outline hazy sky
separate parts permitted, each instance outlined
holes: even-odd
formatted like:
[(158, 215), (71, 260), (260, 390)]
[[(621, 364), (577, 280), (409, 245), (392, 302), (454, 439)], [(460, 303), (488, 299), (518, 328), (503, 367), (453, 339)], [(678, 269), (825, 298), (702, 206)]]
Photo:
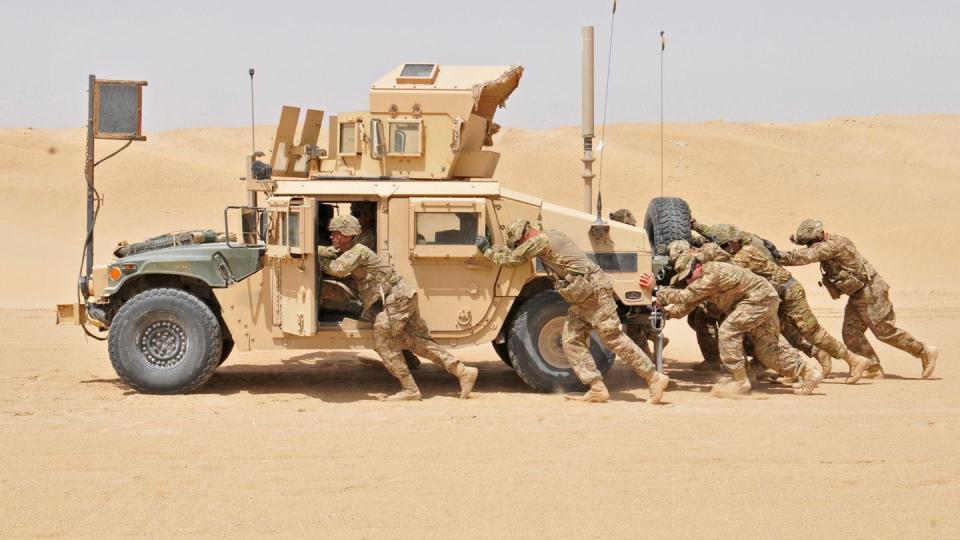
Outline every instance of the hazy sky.
[[(497, 120), (508, 127), (545, 128), (579, 124), (580, 26), (596, 25), (598, 126), (610, 28), (610, 0), (486, 0), (482, 2), (423, 0), (304, 2), (200, 1), (84, 1), (4, 2), (0, 50), (0, 127), (77, 127), (85, 124), (87, 74), (104, 78), (145, 79), (144, 128), (147, 132), (202, 126), (241, 126), (249, 123), (249, 67), (256, 67), (257, 124), (276, 124), (281, 104), (302, 105), (334, 112), (366, 109), (368, 85), (404, 61), (467, 64), (522, 64), (526, 69), (521, 84)], [(659, 116), (659, 30), (668, 32), (665, 56), (665, 114), (667, 121), (809, 121), (844, 115), (960, 113), (960, 1), (952, 0), (660, 1), (620, 0), (615, 21), (607, 121), (656, 121)]]

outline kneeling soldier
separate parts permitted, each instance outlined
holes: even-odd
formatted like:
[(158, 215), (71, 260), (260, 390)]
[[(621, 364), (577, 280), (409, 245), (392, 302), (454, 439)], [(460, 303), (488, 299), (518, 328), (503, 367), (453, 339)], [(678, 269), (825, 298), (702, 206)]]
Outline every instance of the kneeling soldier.
[(376, 312), (374, 320), (374, 346), (388, 371), (399, 380), (402, 390), (385, 400), (421, 400), (421, 394), (401, 354), (402, 349), (407, 349), (442, 366), (459, 380), (461, 389), (460, 398), (468, 397), (478, 377), (478, 369), (464, 365), (434, 340), (419, 313), (417, 291), (405, 282), (396, 270), (357, 239), (361, 232), (359, 221), (351, 215), (333, 217), (330, 223), (331, 238), (335, 249), (324, 253), (319, 260), (324, 273), (337, 277), (352, 275), (355, 279), (365, 315)]
[(554, 230), (541, 231), (524, 219), (516, 219), (505, 228), (506, 248), (502, 246), (492, 247), (484, 236), (477, 237), (477, 246), (485, 256), (499, 265), (513, 267), (527, 264), (538, 256), (554, 282), (555, 289), (570, 305), (562, 336), (564, 352), (579, 380), (591, 388), (580, 400), (605, 403), (610, 397), (589, 349), (589, 338), (595, 330), (603, 343), (647, 382), (651, 403), (659, 403), (670, 379), (665, 375), (660, 374), (636, 344), (623, 333), (618, 315), (611, 279), (564, 234)]

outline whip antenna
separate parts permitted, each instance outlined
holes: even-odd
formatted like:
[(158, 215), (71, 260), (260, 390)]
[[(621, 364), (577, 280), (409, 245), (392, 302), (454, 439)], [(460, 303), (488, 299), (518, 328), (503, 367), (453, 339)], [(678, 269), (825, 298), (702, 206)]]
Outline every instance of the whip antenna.
[(251, 155), (256, 154), (255, 133), (254, 101), (254, 79), (255, 69), (251, 67), (248, 71), (250, 79), (251, 110), (251, 125), (252, 147)]
[(597, 186), (598, 190), (597, 205), (597, 219), (601, 221), (602, 198), (601, 193), (603, 162), (604, 164), (603, 156), (606, 144), (605, 133), (607, 107), (609, 84), (612, 60), (612, 46), (614, 34), (614, 27), (615, 15), (617, 7), (617, 1), (613, 0), (610, 28), (610, 35), (608, 49), (607, 72), (605, 78), (601, 135), (601, 140), (599, 150), (600, 154), (599, 161)]
[(661, 42), (660, 65), (660, 147), (661, 151), (660, 168), (660, 177), (661, 197), (663, 197), (664, 191), (664, 138), (663, 89), (663, 64), (665, 45), (665, 32), (661, 30), (660, 33)]

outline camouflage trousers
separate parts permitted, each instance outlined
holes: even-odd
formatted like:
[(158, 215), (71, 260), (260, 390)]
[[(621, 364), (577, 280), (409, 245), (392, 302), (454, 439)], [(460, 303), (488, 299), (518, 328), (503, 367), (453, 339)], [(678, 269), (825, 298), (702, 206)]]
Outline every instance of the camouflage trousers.
[(589, 295), (585, 300), (570, 307), (562, 332), (562, 342), (563, 350), (574, 372), (581, 382), (588, 385), (603, 378), (590, 352), (590, 335), (595, 331), (604, 345), (618, 357), (633, 368), (636, 373), (645, 379), (652, 375), (656, 369), (649, 359), (633, 341), (623, 333), (618, 315), (611, 284), (606, 276), (602, 275), (591, 279), (595, 292)]
[(868, 329), (882, 342), (920, 358), (925, 346), (909, 333), (897, 327), (895, 313), (889, 298), (889, 285), (878, 275), (860, 290), (850, 295), (845, 309), (842, 330), (843, 341), (851, 351), (879, 362), (879, 357), (867, 339), (865, 333)]
[(410, 375), (409, 369), (401, 354), (404, 349), (412, 351), (416, 355), (426, 358), (441, 366), (450, 373), (456, 375), (460, 362), (450, 353), (433, 339), (425, 323), (419, 313), (417, 292), (406, 284), (401, 282), (386, 296), (383, 308), (375, 317), (373, 325), (374, 335), (374, 348), (381, 357), (386, 368), (395, 377), (399, 379)]
[(838, 359), (844, 358), (848, 351), (844, 344), (829, 334), (819, 323), (808, 304), (803, 286), (795, 280), (786, 290), (779, 307), (780, 331), (790, 344), (803, 352), (808, 356), (812, 356), (812, 345), (827, 352), (832, 357)]
[(779, 299), (772, 295), (767, 301), (758, 303), (740, 302), (721, 323), (719, 329), (719, 352), (721, 361), (726, 369), (732, 372), (745, 367), (744, 337), (748, 337), (752, 345), (755, 358), (766, 367), (784, 376), (798, 377), (804, 365), (792, 347), (781, 347), (779, 339), (779, 323), (777, 315)]
[(718, 326), (722, 316), (718, 317), (712, 314), (702, 303), (687, 316), (688, 325), (695, 331), (696, 339), (702, 355), (705, 362), (710, 362), (720, 365)]

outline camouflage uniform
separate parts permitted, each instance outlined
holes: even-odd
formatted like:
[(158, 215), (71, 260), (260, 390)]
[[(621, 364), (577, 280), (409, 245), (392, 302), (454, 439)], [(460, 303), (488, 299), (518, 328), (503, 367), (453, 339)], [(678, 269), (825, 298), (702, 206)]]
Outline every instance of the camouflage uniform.
[[(722, 230), (733, 226), (728, 224), (708, 225), (703, 224), (695, 220), (691, 226), (693, 230), (701, 234), (712, 241), (716, 233)], [(762, 252), (768, 258), (773, 259), (773, 256), (763, 239), (756, 235), (741, 230), (740, 233), (745, 239), (749, 238), (749, 242), (745, 241), (743, 245), (752, 245)]]
[[(719, 326), (724, 316), (717, 307), (708, 301), (700, 304), (687, 316), (687, 322), (689, 327), (694, 330), (698, 346), (704, 361), (693, 368), (696, 370), (703, 370), (718, 369), (721, 364), (719, 348)], [(725, 262), (729, 260), (729, 255), (715, 244), (704, 238), (699, 247), (691, 248), (689, 244), (682, 240), (671, 242), (669, 247), (671, 261), (675, 261), (679, 255), (685, 252), (696, 254), (701, 261), (716, 261)]]
[[(405, 391), (419, 399), (419, 392), (401, 353), (402, 349), (407, 349), (438, 364), (461, 381), (461, 397), (467, 397), (475, 379), (476, 369), (465, 366), (434, 340), (419, 313), (417, 290), (404, 282), (399, 274), (384, 260), (364, 245), (354, 241), (352, 246), (334, 259), (326, 258), (320, 259), (322, 272), (335, 277), (353, 276), (365, 315), (374, 314), (374, 348), (381, 357), (387, 370), (400, 381)], [(468, 388), (464, 384), (465, 378), (469, 383)]]
[[(766, 280), (740, 267), (725, 262), (707, 262), (702, 264), (702, 275), (683, 289), (670, 287), (658, 289), (657, 299), (665, 305), (664, 312), (671, 318), (679, 318), (691, 312), (702, 302), (709, 300), (722, 312), (728, 313), (719, 326), (719, 354), (724, 367), (736, 376), (745, 378), (745, 356), (743, 338), (748, 336), (753, 344), (755, 357), (765, 366), (787, 377), (813, 379), (808, 365), (800, 360), (798, 356), (782, 355), (778, 345), (779, 326), (776, 313), (780, 302), (777, 292)], [(678, 268), (684, 265), (689, 273), (696, 261), (692, 255), (686, 253), (684, 262), (678, 261)], [(678, 282), (685, 278), (682, 271), (676, 277)]]
[(849, 297), (845, 308), (842, 329), (843, 341), (850, 350), (873, 360), (879, 365), (879, 357), (864, 335), (869, 328), (880, 341), (904, 351), (922, 360), (925, 378), (931, 376), (937, 353), (936, 348), (926, 346), (906, 331), (897, 327), (895, 313), (889, 298), (889, 286), (866, 259), (861, 256), (852, 241), (845, 237), (831, 234), (824, 238), (821, 222), (806, 219), (798, 230), (795, 241), (810, 246), (780, 253), (780, 263), (789, 267), (819, 262), (823, 279), (822, 283), (835, 299), (845, 294)]
[[(661, 393), (668, 380), (666, 376), (658, 374), (650, 360), (622, 331), (614, 296), (612, 280), (565, 235), (559, 231), (550, 230), (541, 232), (513, 249), (503, 246), (487, 247), (483, 254), (498, 265), (512, 267), (528, 264), (535, 258), (539, 258), (553, 279), (557, 291), (570, 304), (562, 335), (563, 350), (579, 380), (593, 389), (602, 384), (602, 377), (589, 350), (591, 332), (596, 331), (602, 342), (622, 360), (632, 367), (636, 373), (646, 380), (651, 390), (652, 402), (659, 401), (659, 395), (655, 395), (655, 383)], [(517, 220), (507, 227), (507, 242), (516, 244), (529, 223), (524, 220)], [(604, 386), (601, 393), (607, 394)]]

